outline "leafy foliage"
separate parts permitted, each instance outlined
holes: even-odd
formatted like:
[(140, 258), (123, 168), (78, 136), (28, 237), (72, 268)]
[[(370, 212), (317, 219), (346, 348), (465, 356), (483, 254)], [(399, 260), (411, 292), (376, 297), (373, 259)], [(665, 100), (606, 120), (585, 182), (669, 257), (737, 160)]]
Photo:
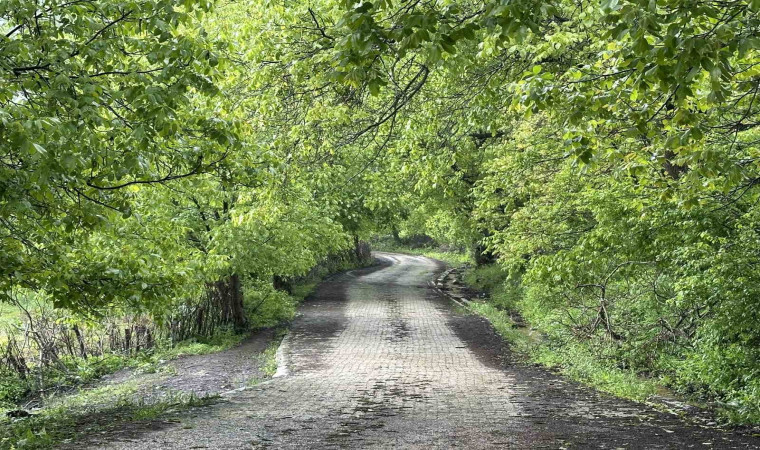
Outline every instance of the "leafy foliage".
[(146, 312), (165, 321), (197, 302), (218, 308), (220, 320), (245, 327), (245, 309), (266, 298), (277, 315), (292, 309), (274, 283), (304, 275), (328, 254), (346, 250), (376, 230), (404, 237), (426, 233), (442, 243), (468, 248), (478, 263), (498, 262), (507, 274), (512, 304), (558, 345), (593, 350), (598, 357), (635, 373), (661, 377), (677, 388), (730, 404), (747, 421), (758, 418), (757, 328), (758, 180), (759, 1), (674, 0), (393, 2), (385, 1), (229, 2), (142, 0), (63, 3), (10, 0), (1, 3), (0, 90), (0, 295), (8, 302), (19, 289), (43, 292), (61, 306), (93, 316), (117, 309)]
[[(326, 74), (301, 80), (302, 86), (332, 86), (355, 102), (353, 127), (334, 120), (335, 133), (352, 138), (357, 153), (369, 147), (386, 149), (383, 162), (374, 168), (398, 186), (400, 207), (387, 231), (409, 235), (427, 233), (440, 241), (469, 246), (479, 262), (498, 261), (507, 273), (513, 304), (559, 347), (591, 350), (600, 361), (643, 375), (660, 377), (676, 388), (722, 402), (746, 420), (757, 420), (757, 298), (755, 274), (757, 197), (758, 51), (758, 1), (720, 3), (683, 0), (577, 2), (508, 2), (328, 2), (287, 8), (289, 15), (304, 24), (293, 43), (304, 51), (311, 46), (319, 57), (308, 63)], [(369, 133), (381, 138), (380, 142), (361, 139)]]

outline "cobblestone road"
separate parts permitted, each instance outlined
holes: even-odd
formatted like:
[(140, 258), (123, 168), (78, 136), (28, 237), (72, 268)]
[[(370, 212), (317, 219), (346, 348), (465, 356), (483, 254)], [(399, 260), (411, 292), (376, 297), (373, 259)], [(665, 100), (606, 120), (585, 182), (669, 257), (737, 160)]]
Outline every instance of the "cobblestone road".
[(758, 448), (759, 441), (750, 437), (691, 426), (670, 415), (596, 393), (543, 370), (509, 362), (509, 351), (484, 320), (457, 310), (427, 285), (442, 266), (424, 257), (380, 253), (383, 268), (352, 271), (322, 284), (311, 300), (304, 304), (279, 352), (280, 371), (275, 379), (229, 397), (229, 402), (199, 410), (183, 422), (97, 446), (122, 449), (263, 448), (641, 448)]

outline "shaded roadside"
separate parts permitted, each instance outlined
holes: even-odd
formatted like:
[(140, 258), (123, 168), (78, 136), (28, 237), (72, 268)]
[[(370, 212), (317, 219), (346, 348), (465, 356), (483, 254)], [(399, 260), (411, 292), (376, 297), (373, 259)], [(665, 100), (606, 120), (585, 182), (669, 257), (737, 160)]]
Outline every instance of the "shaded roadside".
[[(662, 393), (641, 403), (614, 396), (568, 378), (555, 370), (529, 362), (528, 356), (514, 350), (511, 343), (501, 335), (487, 317), (482, 316), (471, 306), (487, 298), (488, 293), (475, 290), (462, 280), (462, 270), (449, 268), (436, 279), (435, 286), (443, 294), (461, 306), (461, 313), (452, 317), (449, 324), (482, 360), (509, 372), (514, 377), (522, 398), (518, 401), (525, 411), (522, 419), (526, 424), (522, 432), (576, 448), (595, 446), (602, 448), (760, 448), (760, 434), (756, 427), (740, 426), (720, 426), (716, 411), (688, 404), (673, 396)], [(514, 329), (507, 334), (527, 333), (526, 324), (517, 313), (511, 312), (509, 318)], [(607, 427), (610, 431), (600, 432)]]
[(217, 396), (229, 391), (243, 388), (264, 380), (273, 375), (271, 368), (274, 352), (266, 350), (273, 346), (276, 350), (276, 345), (283, 336), (284, 328), (272, 328), (255, 332), (236, 346), (224, 351), (200, 355), (188, 355), (163, 363), (152, 373), (143, 373), (135, 369), (125, 369), (102, 378), (99, 385), (111, 386), (123, 383), (134, 383), (139, 386), (134, 395), (147, 401), (164, 397), (175, 392), (194, 395), (198, 397)]

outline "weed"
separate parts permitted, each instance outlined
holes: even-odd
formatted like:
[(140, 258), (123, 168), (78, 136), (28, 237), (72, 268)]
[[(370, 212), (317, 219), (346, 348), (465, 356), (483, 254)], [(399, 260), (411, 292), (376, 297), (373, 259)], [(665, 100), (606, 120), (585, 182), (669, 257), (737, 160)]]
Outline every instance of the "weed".
[(76, 394), (56, 399), (47, 407), (31, 417), (20, 419), (0, 418), (0, 449), (30, 449), (49, 448), (58, 444), (72, 441), (82, 434), (118, 429), (128, 423), (138, 421), (150, 421), (168, 413), (177, 413), (190, 408), (204, 406), (214, 402), (217, 397), (198, 397), (194, 395), (174, 392), (153, 401), (133, 398), (138, 387), (133, 383), (128, 382), (123, 384), (82, 391)]

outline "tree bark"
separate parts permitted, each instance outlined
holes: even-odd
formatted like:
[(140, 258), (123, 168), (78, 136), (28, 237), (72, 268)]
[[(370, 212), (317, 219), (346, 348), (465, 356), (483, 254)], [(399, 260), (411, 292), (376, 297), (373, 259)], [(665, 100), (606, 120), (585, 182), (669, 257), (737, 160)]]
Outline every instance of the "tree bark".
[(85, 344), (83, 336), (78, 326), (74, 324), (73, 329), (79, 344), (80, 353), (82, 358), (87, 359), (87, 356)]
[(247, 322), (244, 310), (244, 298), (240, 278), (237, 274), (233, 274), (230, 278), (229, 282), (230, 286), (230, 296), (231, 306), (230, 311), (231, 315), (230, 319), (236, 330), (241, 330), (245, 329)]

